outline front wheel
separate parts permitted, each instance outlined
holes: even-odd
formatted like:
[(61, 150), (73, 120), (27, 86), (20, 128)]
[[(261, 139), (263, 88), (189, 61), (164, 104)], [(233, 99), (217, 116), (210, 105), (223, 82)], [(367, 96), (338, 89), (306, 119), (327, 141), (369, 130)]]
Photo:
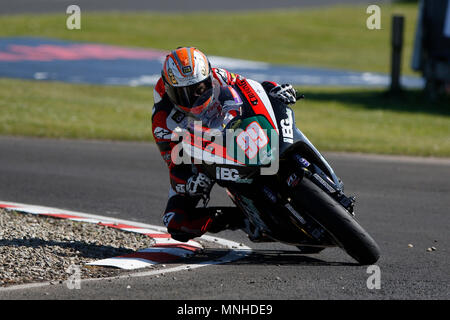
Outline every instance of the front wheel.
[(347, 253), (361, 264), (365, 265), (374, 263), (380, 258), (380, 249), (374, 240), (343, 207), (310, 180), (305, 177), (298, 185), (296, 189), (296, 193), (293, 199), (295, 205), (299, 211), (307, 214), (323, 227), (327, 231), (328, 231), (340, 247), (344, 249)]

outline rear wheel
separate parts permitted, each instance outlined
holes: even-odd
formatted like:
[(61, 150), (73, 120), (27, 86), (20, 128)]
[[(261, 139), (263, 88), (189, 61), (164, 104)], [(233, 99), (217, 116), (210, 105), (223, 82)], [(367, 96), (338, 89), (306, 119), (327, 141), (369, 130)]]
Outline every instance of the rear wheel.
[(344, 249), (347, 253), (361, 264), (373, 264), (379, 259), (380, 255), (379, 247), (373, 239), (342, 206), (311, 181), (305, 177), (297, 186), (296, 193), (293, 197), (294, 204), (300, 212), (306, 213), (330, 233), (340, 247)]

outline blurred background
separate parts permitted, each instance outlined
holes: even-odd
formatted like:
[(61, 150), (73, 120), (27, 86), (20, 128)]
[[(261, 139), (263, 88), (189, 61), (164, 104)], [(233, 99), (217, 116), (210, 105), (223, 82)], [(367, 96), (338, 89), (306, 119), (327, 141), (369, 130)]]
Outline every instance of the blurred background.
[[(0, 0), (0, 135), (64, 138), (151, 141), (152, 87), (158, 78), (164, 53), (179, 46), (195, 46), (210, 56), (213, 66), (221, 67), (259, 81), (268, 80), (293, 83), (306, 98), (295, 105), (294, 110), (298, 126), (321, 151), (338, 151), (442, 157), (450, 157), (449, 41), (450, 37), (450, 6), (448, 0), (402, 1), (325, 0), (239, 1), (208, 1), (80, 0), (75, 2), (62, 0)], [(78, 17), (67, 8), (75, 3), (80, 9)], [(380, 12), (369, 10), (370, 5), (377, 5)]]

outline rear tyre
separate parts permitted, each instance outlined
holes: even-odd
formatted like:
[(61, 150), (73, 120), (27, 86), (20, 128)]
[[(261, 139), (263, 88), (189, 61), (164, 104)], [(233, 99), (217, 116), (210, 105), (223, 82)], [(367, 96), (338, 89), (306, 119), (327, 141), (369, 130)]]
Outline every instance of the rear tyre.
[(374, 264), (380, 258), (380, 249), (373, 239), (342, 206), (316, 185), (305, 177), (298, 185), (297, 191), (293, 199), (298, 210), (307, 214), (312, 218), (331, 234), (339, 246), (344, 249), (347, 253), (362, 265)]

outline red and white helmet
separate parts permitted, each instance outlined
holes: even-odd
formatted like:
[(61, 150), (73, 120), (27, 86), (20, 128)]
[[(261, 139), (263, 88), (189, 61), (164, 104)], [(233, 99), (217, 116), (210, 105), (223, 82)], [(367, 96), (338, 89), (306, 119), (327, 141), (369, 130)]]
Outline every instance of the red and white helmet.
[[(210, 63), (206, 56), (198, 49), (191, 47), (180, 47), (170, 52), (167, 56), (163, 65), (162, 76), (166, 91), (171, 101), (177, 109), (186, 114), (198, 117), (207, 110), (212, 101), (214, 90), (210, 90), (217, 85), (212, 75)], [(205, 94), (208, 90), (212, 93), (210, 99), (201, 99), (205, 102), (200, 104), (196, 102), (199, 97)]]

